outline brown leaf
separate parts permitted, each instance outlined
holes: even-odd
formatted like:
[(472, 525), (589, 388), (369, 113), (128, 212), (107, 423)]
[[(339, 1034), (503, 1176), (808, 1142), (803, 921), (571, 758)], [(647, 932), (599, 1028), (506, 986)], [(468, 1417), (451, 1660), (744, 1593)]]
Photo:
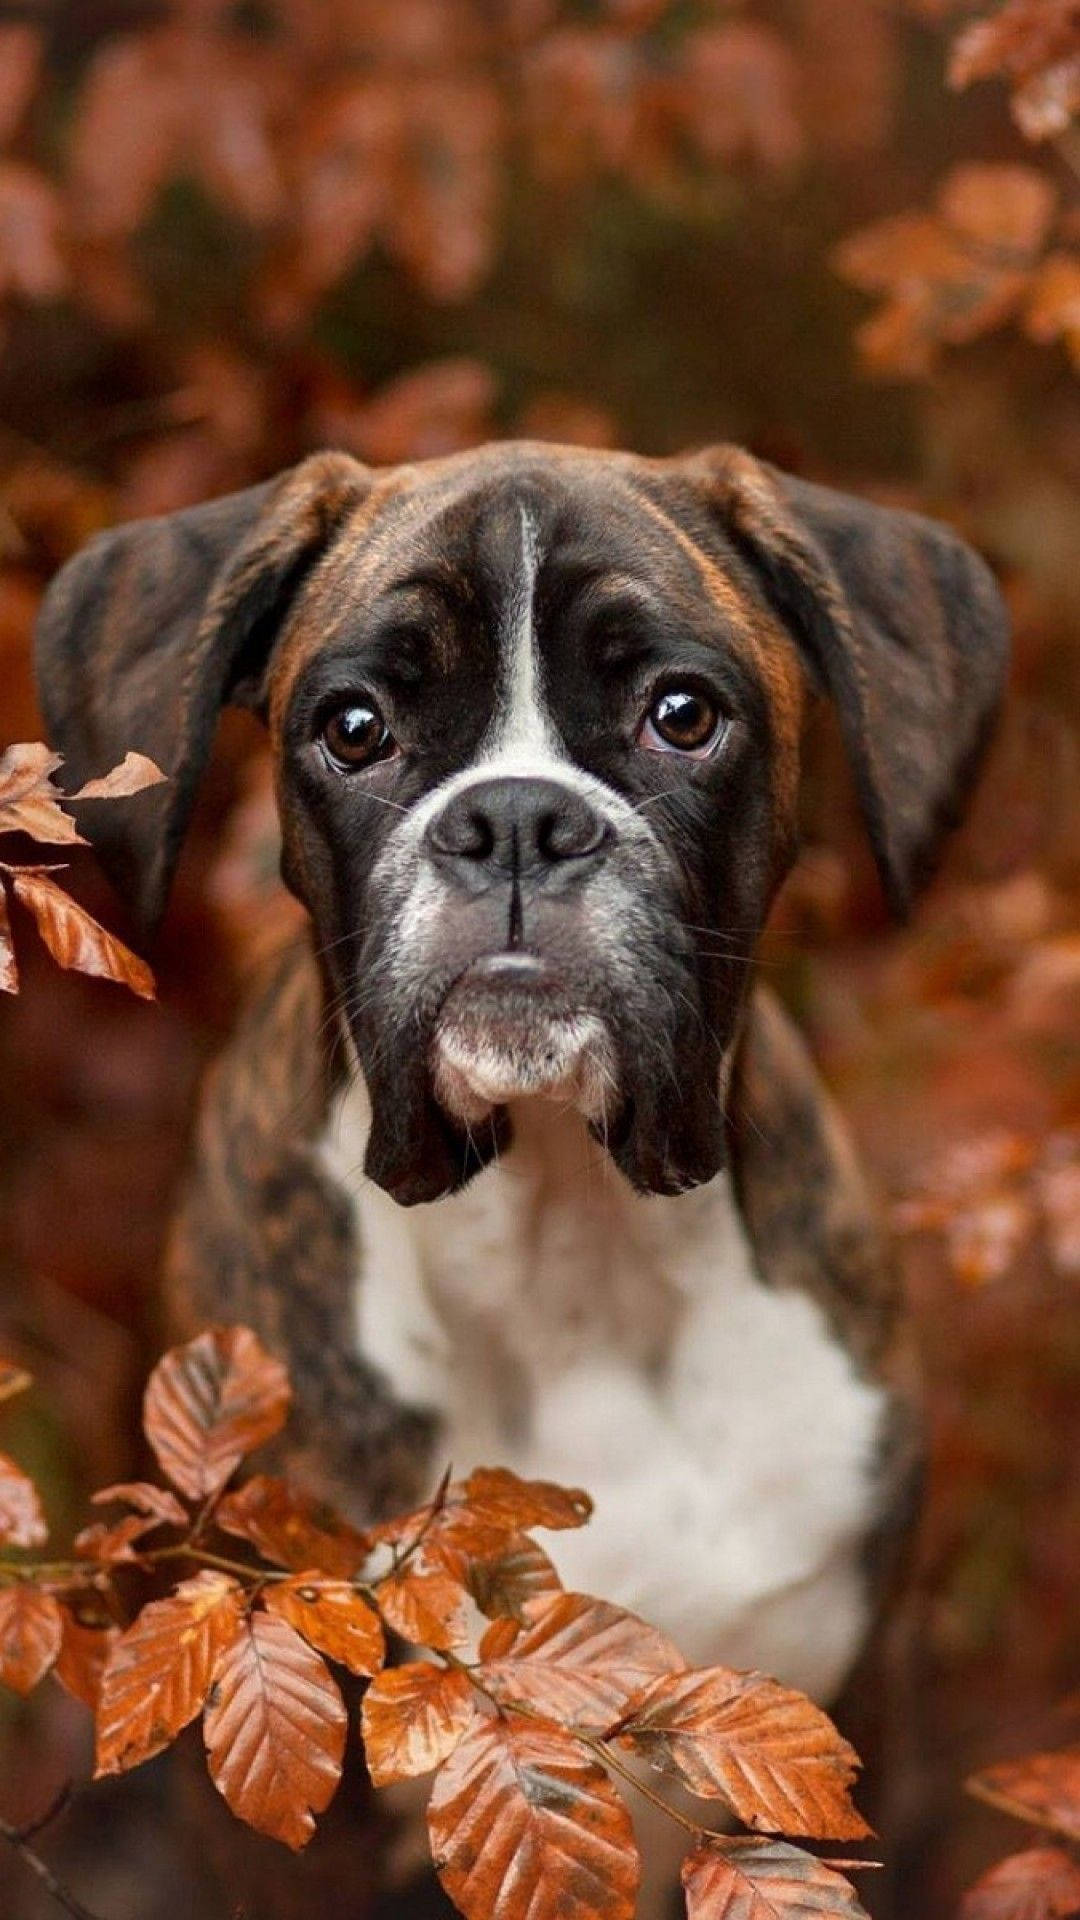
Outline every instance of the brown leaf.
[(317, 1571), (268, 1587), (263, 1600), (268, 1610), (289, 1622), (312, 1646), (358, 1675), (368, 1677), (378, 1672), (385, 1659), (385, 1643), (380, 1621), (369, 1605), (348, 1581), (322, 1579)]
[(7, 900), (3, 885), (0, 883), (0, 991), (14, 993), (19, 992), (19, 978), (17, 962), (11, 935)]
[(0, 1542), (15, 1547), (30, 1548), (41, 1545), (47, 1537), (47, 1529), (38, 1493), (32, 1481), (14, 1461), (0, 1453)]
[(591, 1920), (632, 1920), (640, 1866), (629, 1815), (604, 1771), (566, 1733), (510, 1718), (484, 1720), (463, 1738), (437, 1774), (429, 1804), (428, 1823), (433, 1859), (445, 1890), (467, 1920)]
[(116, 1484), (100, 1489), (91, 1496), (92, 1504), (99, 1505), (118, 1503), (126, 1504), (148, 1520), (180, 1527), (188, 1526), (190, 1516), (173, 1493), (152, 1483), (131, 1482)]
[(128, 1515), (110, 1525), (100, 1522), (93, 1523), (79, 1532), (74, 1541), (74, 1549), (78, 1557), (106, 1564), (112, 1564), (138, 1561), (136, 1546), (160, 1522), (140, 1515)]
[(233, 1813), (250, 1825), (299, 1850), (314, 1834), (314, 1815), (327, 1807), (341, 1775), (347, 1720), (341, 1697), (324, 1663), (286, 1622), (266, 1613), (254, 1613), (219, 1660), (203, 1724), (211, 1777)]
[(1060, 1751), (1034, 1754), (984, 1770), (969, 1782), (969, 1788), (976, 1796), (1032, 1822), (1049, 1827), (1080, 1842), (1080, 1747)]
[(40, 742), (22, 742), (10, 746), (0, 758), (0, 833), (22, 832), (40, 841), (53, 844), (69, 843), (87, 844), (70, 816), (61, 810), (61, 796), (51, 784), (50, 775), (61, 765), (61, 757)]
[(52, 1595), (43, 1592), (28, 1581), (21, 1581), (0, 1590), (0, 1683), (23, 1695), (29, 1694), (54, 1663), (60, 1650), (62, 1630), (62, 1618), (59, 1604)]
[(865, 1911), (849, 1881), (800, 1848), (781, 1843), (763, 1843), (741, 1839), (701, 1845), (684, 1860), (681, 1877), (685, 1891), (688, 1920), (800, 1920), (809, 1915), (827, 1916), (827, 1920), (865, 1920)]
[(968, 240), (1002, 253), (1017, 254), (1025, 262), (1042, 247), (1053, 215), (1058, 194), (1051, 180), (1036, 168), (1016, 165), (969, 163), (952, 168), (939, 189), (938, 204), (948, 226)]
[(98, 1708), (105, 1666), (120, 1635), (120, 1628), (104, 1619), (84, 1619), (73, 1612), (70, 1606), (63, 1606), (62, 1611), (62, 1640), (54, 1671), (56, 1676), (74, 1696), (96, 1713)]
[(1031, 1848), (1002, 1860), (989, 1869), (962, 1897), (958, 1920), (1068, 1920), (1080, 1911), (1080, 1865), (1060, 1848)]
[(471, 1473), (460, 1490), (471, 1513), (483, 1520), (495, 1522), (515, 1531), (527, 1531), (534, 1527), (556, 1530), (580, 1527), (588, 1521), (593, 1509), (592, 1499), (582, 1489), (569, 1489), (545, 1481), (524, 1481), (506, 1469), (480, 1468)]
[(136, 794), (152, 786), (162, 783), (168, 778), (149, 757), (134, 751), (129, 751), (122, 762), (105, 775), (87, 782), (69, 797), (76, 801), (119, 798)]
[(173, 1596), (148, 1604), (111, 1649), (104, 1671), (97, 1720), (96, 1777), (128, 1770), (163, 1750), (202, 1709), (217, 1660), (242, 1631), (243, 1593), (239, 1583), (220, 1572), (205, 1570), (178, 1586)]
[(221, 1489), (244, 1456), (278, 1432), (284, 1423), (291, 1395), (285, 1368), (263, 1348), (253, 1331), (241, 1326), (216, 1326), (165, 1355), (150, 1375), (143, 1402), (144, 1430), (164, 1473), (190, 1498), (203, 1501)]
[(32, 913), (45, 946), (60, 966), (126, 985), (141, 998), (155, 998), (154, 979), (146, 963), (110, 934), (40, 869), (24, 868), (14, 871), (11, 882), (17, 899)]
[(41, 62), (41, 37), (37, 29), (29, 24), (11, 23), (0, 27), (0, 142), (5, 142), (16, 132), (34, 91)]
[(683, 1671), (686, 1662), (666, 1636), (617, 1606), (575, 1593), (561, 1593), (534, 1601), (528, 1608), (526, 1626), (509, 1619), (495, 1620), (478, 1647), (482, 1664), (477, 1677), (502, 1700), (521, 1702), (556, 1722), (607, 1727), (624, 1712), (630, 1701), (660, 1677)]
[(561, 1590), (561, 1583), (554, 1565), (540, 1546), (528, 1534), (508, 1535), (504, 1550), (489, 1558), (470, 1558), (466, 1564), (466, 1583), (468, 1591), (481, 1612), (491, 1619), (506, 1617), (525, 1623), (529, 1604), (541, 1597)]
[(386, 1621), (405, 1640), (443, 1650), (462, 1644), (467, 1632), (464, 1613), (464, 1594), (461, 1584), (443, 1566), (429, 1564), (419, 1552), (400, 1570), (381, 1581), (376, 1589), (376, 1598)]
[(268, 1562), (300, 1571), (312, 1566), (345, 1580), (361, 1570), (369, 1553), (369, 1539), (338, 1516), (332, 1508), (271, 1475), (254, 1475), (224, 1497), (214, 1512), (214, 1524), (227, 1533), (251, 1542)]
[(442, 1669), (429, 1661), (417, 1661), (384, 1671), (375, 1678), (365, 1695), (362, 1708), (362, 1731), (369, 1773), (374, 1784), (381, 1787), (434, 1770), (450, 1755), (476, 1715), (475, 1694), (467, 1676), (459, 1671)]
[(859, 1766), (858, 1757), (825, 1714), (802, 1695), (760, 1675), (718, 1667), (691, 1671), (659, 1680), (632, 1705), (619, 1732), (658, 1767), (672, 1766), (698, 1796), (723, 1798), (745, 1824), (757, 1830), (826, 1839), (860, 1839), (872, 1832), (850, 1800), (849, 1790)]

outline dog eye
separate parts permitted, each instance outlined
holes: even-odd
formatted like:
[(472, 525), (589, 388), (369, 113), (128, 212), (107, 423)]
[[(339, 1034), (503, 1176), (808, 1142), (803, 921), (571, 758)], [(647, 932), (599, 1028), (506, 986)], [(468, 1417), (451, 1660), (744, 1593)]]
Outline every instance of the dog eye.
[(655, 699), (643, 723), (639, 737), (643, 745), (654, 750), (702, 755), (714, 744), (723, 724), (721, 715), (715, 702), (698, 688), (674, 687), (666, 690)]
[(368, 700), (354, 699), (332, 712), (322, 726), (321, 737), (328, 757), (335, 766), (344, 771), (352, 771), (387, 757), (394, 750), (395, 742), (378, 709)]

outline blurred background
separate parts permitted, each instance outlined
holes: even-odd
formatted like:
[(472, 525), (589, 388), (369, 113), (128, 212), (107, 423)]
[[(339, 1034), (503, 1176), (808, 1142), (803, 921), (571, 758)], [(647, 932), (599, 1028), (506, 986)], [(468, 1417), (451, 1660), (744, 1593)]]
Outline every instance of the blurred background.
[[(1009, 594), (1017, 633), (1010, 702), (968, 823), (910, 928), (887, 925), (827, 719), (810, 739), (805, 853), (776, 911), (764, 966), (803, 1024), (860, 1143), (890, 1216), (919, 1325), (929, 1381), (933, 1461), (919, 1576), (927, 1599), (911, 1715), (912, 1916), (948, 1915), (977, 1870), (1020, 1838), (961, 1791), (973, 1765), (1074, 1738), (1080, 1659), (1080, 1068), (1080, 158), (1080, 13), (1064, 0), (774, 0), (78, 0), (0, 4), (0, 744), (40, 736), (28, 662), (33, 612), (53, 569), (98, 528), (242, 486), (326, 445), (388, 463), (511, 433), (657, 452), (730, 437), (796, 471), (945, 516), (989, 555)], [(23, 992), (0, 1006), (0, 1347), (34, 1371), (35, 1391), (3, 1411), (0, 1444), (37, 1472), (62, 1535), (92, 1484), (122, 1476), (137, 1458), (132, 1415), (153, 1336), (156, 1268), (201, 1068), (227, 1030), (247, 978), (298, 913), (279, 888), (266, 763), (256, 728), (234, 716), (225, 723), (156, 963), (160, 1005), (57, 971), (17, 925)], [(0, 1700), (0, 1814), (22, 1821), (88, 1766), (85, 1714), (51, 1682), (28, 1707)], [(74, 890), (121, 933), (124, 909), (79, 855)], [(0, 1915), (29, 1893), (10, 1856), (0, 1867)]]

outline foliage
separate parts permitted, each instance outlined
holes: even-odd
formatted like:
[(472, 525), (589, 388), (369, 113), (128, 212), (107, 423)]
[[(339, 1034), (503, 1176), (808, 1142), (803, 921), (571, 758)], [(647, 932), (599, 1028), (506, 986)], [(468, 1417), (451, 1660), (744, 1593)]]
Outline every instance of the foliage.
[(1066, 1920), (1080, 1911), (1080, 1747), (1039, 1754), (991, 1767), (968, 1781), (969, 1790), (978, 1798), (1028, 1824), (1050, 1830), (1064, 1844), (1031, 1846), (991, 1866), (968, 1892), (961, 1905), (960, 1920)]
[[(619, 1787), (635, 1787), (684, 1826), (693, 1845), (683, 1871), (691, 1920), (799, 1915), (811, 1910), (852, 1920), (864, 1911), (841, 1871), (790, 1840), (863, 1840), (871, 1833), (849, 1796), (859, 1761), (825, 1715), (804, 1697), (754, 1673), (688, 1669), (674, 1644), (627, 1610), (567, 1591), (530, 1533), (583, 1526), (592, 1506), (585, 1494), (488, 1468), (442, 1484), (425, 1507), (361, 1532), (274, 1477), (259, 1475), (225, 1492), (238, 1466), (285, 1424), (291, 1393), (283, 1370), (246, 1327), (214, 1327), (164, 1356), (150, 1377), (142, 1404), (146, 1437), (171, 1488), (141, 1481), (103, 1488), (94, 1501), (125, 1509), (120, 1520), (84, 1529), (68, 1562), (12, 1558), (10, 1550), (39, 1548), (47, 1535), (35, 1485), (9, 1457), (0, 1462), (0, 1683), (26, 1695), (51, 1671), (94, 1712), (97, 1777), (130, 1770), (161, 1752), (200, 1716), (211, 1779), (236, 1817), (297, 1850), (308, 1843), (342, 1776), (349, 1718), (332, 1666), (366, 1680), (360, 1727), (369, 1773), (378, 1787), (434, 1772), (428, 1819), (433, 1858), (444, 1887), (467, 1920), (631, 1918), (639, 1872), (637, 1845)], [(768, 1839), (731, 1838), (688, 1816), (633, 1771), (634, 1758), (673, 1776)], [(161, 1568), (180, 1576), (162, 1597), (150, 1597)]]

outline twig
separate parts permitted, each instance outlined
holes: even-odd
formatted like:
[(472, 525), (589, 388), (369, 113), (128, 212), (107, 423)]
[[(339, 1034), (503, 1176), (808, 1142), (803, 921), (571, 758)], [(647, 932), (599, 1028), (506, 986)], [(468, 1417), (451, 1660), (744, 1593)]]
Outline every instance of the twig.
[[(21, 1830), (0, 1817), (0, 1838), (10, 1846), (37, 1877), (53, 1900), (74, 1920), (102, 1920), (100, 1916), (84, 1905), (57, 1877), (51, 1868), (32, 1848), (29, 1837), (52, 1819), (60, 1809), (55, 1804), (46, 1814)], [(69, 1789), (65, 1789), (64, 1800), (68, 1797)]]

